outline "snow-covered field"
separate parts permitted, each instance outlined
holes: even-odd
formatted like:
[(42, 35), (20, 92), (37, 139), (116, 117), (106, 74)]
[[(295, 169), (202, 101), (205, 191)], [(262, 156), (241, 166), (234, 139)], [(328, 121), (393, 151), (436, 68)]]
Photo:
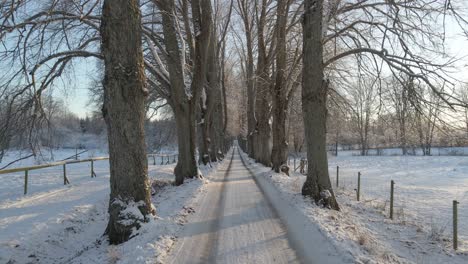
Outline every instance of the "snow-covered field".
[[(258, 165), (253, 165), (260, 174), (273, 182), (286, 198), (314, 222), (321, 226), (324, 232), (341, 248), (347, 248), (359, 263), (468, 263), (468, 160), (464, 157), (366, 157), (347, 155), (330, 158), (330, 174), (334, 185), (336, 174), (336, 166), (340, 165), (340, 186), (338, 196), (342, 211), (338, 212), (320, 209), (309, 200), (300, 195), (305, 176), (295, 172), (289, 177), (271, 172), (269, 168)], [(452, 248), (452, 203), (455, 199), (459, 201), (459, 249), (456, 253)], [(390, 188), (392, 178), (395, 182), (395, 220), (388, 219)], [(361, 202), (356, 201), (357, 174), (359, 170), (362, 174), (361, 179)]]
[(432, 156), (426, 157), (404, 156), (378, 157), (347, 156), (329, 157), (331, 179), (336, 180), (336, 166), (340, 166), (340, 190), (355, 196), (354, 190), (357, 186), (357, 174), (361, 171), (361, 200), (365, 203), (379, 203), (388, 213), (390, 194), (390, 181), (395, 180), (395, 215), (399, 221), (414, 223), (419, 225), (443, 239), (451, 238), (452, 231), (453, 199), (459, 202), (458, 208), (459, 247), (468, 251), (468, 157), (442, 156)]
[[(63, 187), (63, 170), (62, 166), (58, 166), (28, 171), (28, 194), (32, 194), (52, 190)], [(16, 172), (7, 174), (0, 174), (0, 201), (13, 200), (23, 197), (24, 189), (24, 172)], [(35, 159), (32, 157), (16, 162), (6, 169), (45, 164), (60, 161), (70, 157), (76, 154), (75, 149), (61, 149), (59, 150), (54, 150), (52, 156), (48, 151), (43, 151), (42, 154)], [(68, 164), (66, 170), (68, 180), (74, 184), (85, 182), (89, 182), (91, 175), (91, 162)], [(28, 156), (29, 153), (18, 151), (9, 151), (0, 164), (0, 168), (15, 160), (19, 157)], [(108, 161), (104, 160), (94, 162), (94, 170), (97, 176), (104, 175), (108, 175), (109, 167)], [(107, 157), (108, 153), (101, 150), (90, 150), (78, 156), (78, 159), (85, 159), (99, 157)], [(152, 157), (149, 157), (148, 162), (151, 171), (152, 167), (157, 168), (161, 163), (161, 157), (156, 157), (156, 166), (152, 166), (154, 161)], [(166, 164), (167, 158), (164, 158), (164, 164)], [(82, 151), (78, 149), (78, 153)], [(172, 157), (170, 161), (172, 164)]]
[[(23, 196), (23, 173), (0, 175), (0, 263), (156, 263), (173, 243), (174, 237), (185, 221), (188, 214), (192, 213), (191, 202), (199, 193), (204, 191), (204, 180), (194, 179), (179, 187), (172, 186), (174, 164), (149, 166), (150, 178), (159, 182), (153, 202), (157, 210), (157, 217), (138, 231), (139, 235), (127, 243), (117, 246), (110, 246), (102, 235), (107, 223), (107, 210), (109, 190), (109, 166), (107, 161), (95, 161), (96, 178), (90, 178), (90, 163), (67, 165), (67, 176), (70, 181), (69, 185), (63, 186), (62, 166), (31, 171), (28, 195)], [(55, 161), (74, 154), (74, 150), (55, 152)], [(15, 166), (22, 166), (36, 164), (34, 160), (29, 159)], [(209, 175), (216, 165), (212, 168), (206, 167), (201, 168), (203, 175)], [(8, 163), (15, 156), (10, 154), (2, 164)], [(80, 158), (88, 158), (87, 155)]]

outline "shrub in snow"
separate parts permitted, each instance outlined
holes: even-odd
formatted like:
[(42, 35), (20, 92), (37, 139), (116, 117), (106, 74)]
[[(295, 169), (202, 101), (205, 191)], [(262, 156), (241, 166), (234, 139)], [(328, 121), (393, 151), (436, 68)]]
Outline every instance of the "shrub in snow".
[(431, 220), (431, 224), (430, 225), (431, 229), (430, 231), (429, 238), (434, 241), (442, 241), (446, 240), (444, 233), (445, 233), (446, 226), (439, 224), (435, 223), (432, 218)]

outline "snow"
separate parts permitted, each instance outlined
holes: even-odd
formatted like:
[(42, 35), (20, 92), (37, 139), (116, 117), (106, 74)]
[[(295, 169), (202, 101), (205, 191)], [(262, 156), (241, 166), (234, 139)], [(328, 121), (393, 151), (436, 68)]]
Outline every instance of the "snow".
[(128, 203), (125, 202), (120, 199), (114, 199), (111, 204), (117, 204), (121, 206), (121, 207), (126, 209), (120, 211), (119, 215), (120, 221), (119, 219), (119, 223), (126, 226), (130, 226), (134, 224), (136, 220), (140, 220), (141, 223), (145, 220), (145, 216), (143, 215), (139, 209), (139, 207), (144, 206), (144, 202), (140, 201), (136, 203), (135, 201), (131, 201)]
[(459, 223), (459, 240), (466, 242), (462, 249), (468, 250), (468, 162), (466, 157), (452, 156), (401, 156), (383, 157), (339, 156), (329, 158), (330, 168), (330, 174), (335, 180), (336, 166), (340, 166), (340, 185), (348, 192), (357, 187), (357, 172), (361, 171), (361, 193), (364, 200), (373, 200), (388, 201), (390, 196), (390, 181), (395, 180), (395, 211), (399, 211), (402, 220), (418, 223), (424, 228), (436, 227), (444, 230), (444, 236), (451, 236), (452, 220), (452, 200), (460, 202), (458, 211)]
[[(249, 160), (249, 167), (256, 175), (257, 183), (275, 208), (293, 238), (292, 245), (313, 256), (334, 256), (326, 250), (334, 249), (340, 250), (345, 262), (370, 263), (468, 263), (468, 162), (466, 157), (442, 156), (372, 156), (368, 157), (356, 156), (349, 152), (340, 152), (339, 157), (329, 157), (331, 180), (335, 184), (336, 166), (340, 165), (340, 187), (335, 191), (342, 210), (338, 212), (321, 208), (300, 194), (305, 177), (292, 171), (291, 177), (276, 173)], [(190, 180), (178, 187), (172, 186), (174, 164), (153, 166), (151, 161), (149, 168), (150, 177), (155, 181), (155, 194), (152, 199), (157, 215), (139, 229), (129, 242), (116, 246), (109, 245), (103, 235), (108, 219), (107, 211), (109, 192), (109, 166), (107, 160), (94, 163), (97, 178), (90, 178), (90, 163), (67, 165), (67, 175), (71, 184), (63, 186), (62, 167), (48, 168), (30, 172), (29, 193), (23, 196), (24, 175), (20, 173), (0, 175), (0, 263), (90, 263), (162, 263), (183, 229), (200, 205), (200, 199), (207, 191), (211, 180), (210, 174), (217, 170), (217, 164), (199, 168), (203, 178)], [(459, 251), (452, 250), (452, 200), (459, 200)], [(395, 180), (395, 220), (390, 220), (388, 215), (390, 180)], [(55, 161), (73, 155), (76, 150), (61, 150), (54, 153)], [(357, 172), (361, 172), (361, 202), (356, 202)], [(42, 161), (27, 159), (14, 166), (22, 166), (46, 162), (46, 158)], [(15, 158), (19, 154), (11, 151), (0, 166)], [(106, 156), (98, 151), (80, 156)], [(313, 243), (322, 247), (308, 247)], [(331, 194), (323, 193), (324, 198)]]
[[(269, 169), (252, 162), (251, 168), (257, 172), (259, 178), (266, 179), (280, 191), (282, 199), (288, 201), (309, 218), (311, 223), (318, 225), (323, 233), (338, 247), (351, 254), (357, 263), (468, 263), (467, 236), (468, 210), (462, 208), (462, 204), (468, 204), (466, 197), (468, 182), (466, 157), (364, 157), (348, 155), (329, 158), (331, 179), (335, 185), (336, 165), (340, 165), (340, 187), (336, 194), (341, 207), (341, 212), (324, 209), (316, 205), (308, 198), (303, 197), (300, 193), (306, 177), (298, 173), (291, 173), (291, 177), (273, 172)], [(455, 197), (461, 201), (459, 208), (459, 250), (455, 252), (451, 247), (451, 219), (452, 201)], [(396, 180), (395, 199), (395, 221), (388, 218), (390, 179)], [(361, 183), (361, 202), (357, 202), (355, 191), (358, 171), (362, 172)]]
[[(173, 169), (176, 164), (149, 166), (149, 172), (151, 179), (164, 184), (158, 185), (156, 193), (152, 198), (152, 202), (156, 209), (157, 215), (139, 229), (131, 240), (118, 246), (109, 245), (103, 234), (108, 220), (107, 210), (109, 201), (109, 166), (107, 160), (94, 163), (97, 178), (91, 178), (89, 164), (85, 163), (70, 165), (66, 172), (71, 184), (63, 186), (62, 167), (49, 168), (30, 172), (30, 192), (24, 197), (22, 193), (23, 175), (10, 174), (0, 175), (0, 263), (157, 263), (166, 253), (172, 245), (177, 234), (189, 214), (194, 213), (190, 203), (205, 189), (205, 180), (197, 179), (188, 180), (178, 188), (169, 183), (174, 180)], [(216, 166), (200, 168), (204, 175), (208, 175), (217, 168)], [(63, 150), (56, 153), (56, 159), (68, 155), (71, 151)], [(22, 161), (21, 166), (28, 165), (36, 162), (33, 160)], [(8, 159), (14, 158), (11, 152)], [(135, 213), (130, 208), (128, 213)], [(5, 159), (3, 165), (9, 160)]]
[[(62, 166), (58, 166), (35, 170), (28, 171), (28, 195), (57, 189), (58, 188), (63, 188), (63, 170)], [(23, 197), (24, 189), (24, 172), (15, 172), (17, 173), (0, 174), (0, 201), (21, 199)], [(32, 157), (15, 163), (8, 167), (8, 169), (49, 163), (62, 160), (71, 156), (75, 155), (75, 149), (62, 149), (53, 151), (53, 158), (48, 151), (43, 151), (41, 156), (36, 159)], [(91, 166), (90, 162), (67, 165), (67, 178), (72, 184), (76, 184), (89, 181), (91, 176)], [(9, 151), (0, 164), (0, 168), (20, 157), (28, 156), (31, 153), (20, 151)], [(94, 161), (94, 170), (97, 176), (107, 175), (109, 170), (108, 160)], [(78, 156), (79, 159), (85, 159), (99, 157), (107, 157), (108, 153), (101, 150), (91, 150)], [(160, 164), (167, 162), (167, 158), (156, 157), (156, 166), (150, 166), (150, 169), (159, 167)], [(148, 164), (153, 165), (153, 158), (149, 156)]]
[[(468, 147), (432, 147), (431, 152), (432, 156), (468, 156)], [(373, 156), (401, 156), (403, 152), (401, 148), (383, 148), (379, 149), (368, 149), (368, 155)], [(416, 155), (417, 156), (423, 156), (422, 148), (417, 148), (407, 147), (408, 156)], [(360, 150), (342, 151), (338, 151), (339, 156), (360, 156)]]

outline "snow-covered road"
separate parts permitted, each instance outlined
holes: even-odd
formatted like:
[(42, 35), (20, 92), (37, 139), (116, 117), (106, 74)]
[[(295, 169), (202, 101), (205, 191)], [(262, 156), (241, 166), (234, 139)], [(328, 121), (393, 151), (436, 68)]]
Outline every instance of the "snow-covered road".
[(171, 252), (169, 263), (298, 263), (302, 262), (289, 239), (286, 228), (278, 215), (255, 182), (253, 177), (241, 161), (239, 154), (235, 149), (230, 165), (220, 169), (211, 177), (206, 194), (198, 200), (199, 207), (182, 232), (175, 247)]

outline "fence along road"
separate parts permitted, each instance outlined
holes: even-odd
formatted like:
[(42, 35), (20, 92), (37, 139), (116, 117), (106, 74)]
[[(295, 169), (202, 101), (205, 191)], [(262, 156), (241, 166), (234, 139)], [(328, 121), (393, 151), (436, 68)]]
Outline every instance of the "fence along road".
[[(28, 191), (29, 171), (42, 169), (60, 166), (62, 166), (63, 181), (64, 185), (71, 184), (67, 176), (67, 165), (74, 164), (90, 162), (90, 170), (89, 174), (91, 178), (96, 177), (96, 174), (94, 168), (94, 162), (99, 161), (105, 160), (109, 160), (109, 157), (98, 157), (78, 160), (76, 155), (76, 160), (67, 160), (39, 165), (15, 168), (0, 170), (0, 175), (5, 174), (10, 174), (20, 172), (24, 172), (24, 194), (26, 195)], [(148, 154), (148, 158), (151, 158), (153, 162), (153, 165), (157, 165), (157, 158), (159, 157), (161, 161), (160, 165), (175, 163), (178, 157), (178, 154), (174, 154), (170, 155), (168, 154)]]

